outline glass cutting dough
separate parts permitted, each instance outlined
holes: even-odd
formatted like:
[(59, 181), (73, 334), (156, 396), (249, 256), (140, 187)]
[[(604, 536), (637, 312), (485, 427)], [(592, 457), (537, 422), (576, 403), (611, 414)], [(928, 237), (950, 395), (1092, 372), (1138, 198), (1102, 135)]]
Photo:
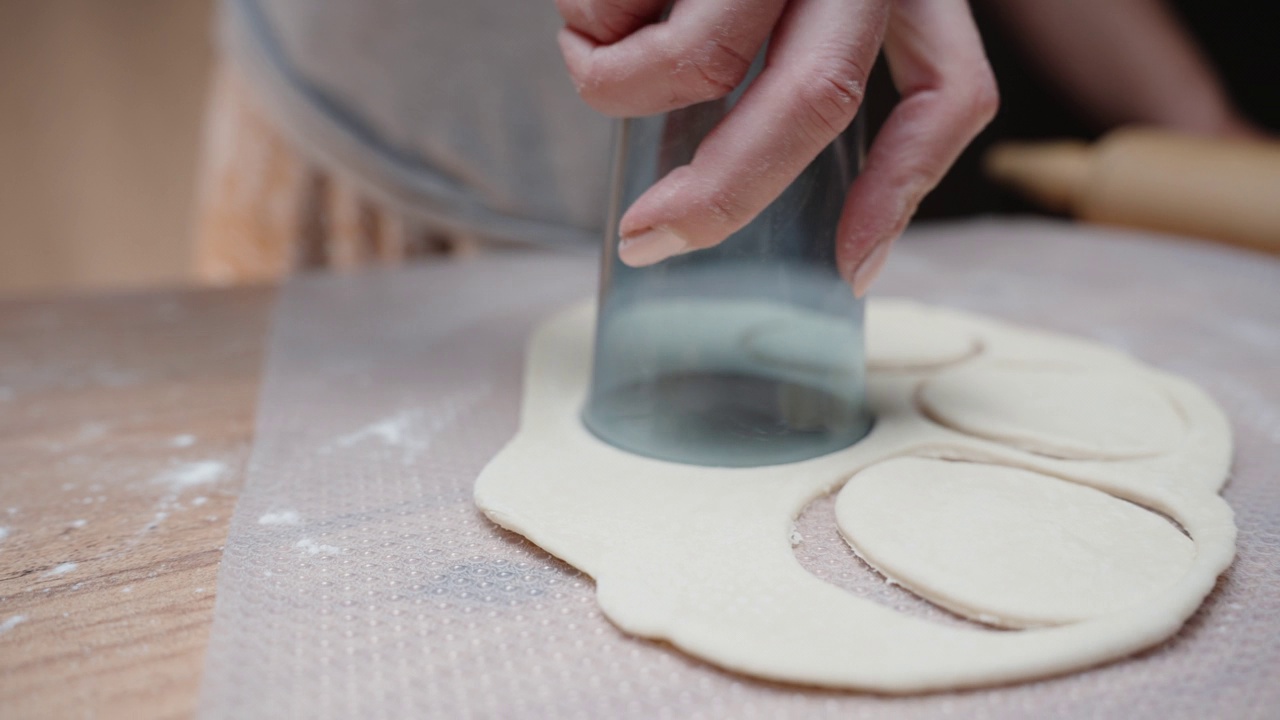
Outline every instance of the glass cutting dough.
[[(1217, 494), (1230, 467), (1231, 439), (1224, 415), (1202, 391), (1187, 382), (1090, 343), (913, 303), (882, 301), (870, 304), (868, 323), (921, 321), (946, 328), (946, 336), (974, 339), (981, 352), (956, 361), (955, 342), (932, 348), (894, 345), (895, 332), (879, 332), (870, 352), (869, 398), (878, 421), (868, 438), (842, 451), (787, 465), (751, 468), (710, 468), (661, 462), (617, 450), (589, 434), (578, 420), (589, 373), (593, 309), (582, 305), (545, 322), (530, 345), (520, 432), (477, 479), (475, 501), (491, 520), (524, 536), (594, 577), (601, 609), (629, 634), (658, 639), (722, 667), (766, 679), (895, 694), (1000, 684), (1078, 670), (1142, 650), (1172, 636), (1197, 607), (1233, 558), (1235, 533), (1231, 510)], [(1138, 382), (1141, 412), (1171, 413), (1182, 421), (1174, 429), (1153, 418), (1158, 433), (1175, 433), (1174, 442), (1154, 454), (1118, 458), (1087, 429), (1125, 396), (1083, 395), (1076, 406), (1045, 404), (1047, 438), (1064, 428), (1079, 452), (1066, 460), (930, 421), (917, 388), (951, 372), (1055, 364), (1085, 379), (1120, 373)], [(1012, 632), (938, 624), (905, 615), (830, 586), (802, 569), (791, 552), (791, 523), (814, 499), (838, 489), (840, 526), (855, 549), (881, 570), (936, 603), (981, 622), (1034, 629)], [(948, 489), (919, 500), (905, 490), (907, 484), (977, 483), (1001, 498), (991, 517), (952, 516), (948, 522), (923, 522), (945, 510)], [(1022, 379), (1014, 372), (1008, 385), (992, 382), (993, 402), (978, 407), (952, 402), (948, 416), (983, 425), (1002, 412), (1036, 415), (1021, 404)], [(1062, 590), (1095, 594), (1089, 603), (1064, 602), (1019, 570), (1036, 566)], [(866, 515), (896, 510), (921, 514), (914, 523), (874, 523)], [(957, 550), (970, 546), (969, 568), (958, 568), (928, 548)], [(1057, 535), (1048, 545), (1000, 541), (999, 533), (1020, 528), (1014, 537)], [(1029, 533), (1028, 517), (1044, 520)]]

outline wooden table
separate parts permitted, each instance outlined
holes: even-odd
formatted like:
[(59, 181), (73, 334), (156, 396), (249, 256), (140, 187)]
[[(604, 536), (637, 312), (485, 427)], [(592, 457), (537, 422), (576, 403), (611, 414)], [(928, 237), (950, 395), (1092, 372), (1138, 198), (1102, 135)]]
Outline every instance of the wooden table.
[(173, 292), (142, 295), (0, 302), (0, 537), (0, 718), (139, 718), (187, 716), (194, 714), (213, 609), (218, 563), (248, 455), (273, 289), (260, 288), (225, 291)]

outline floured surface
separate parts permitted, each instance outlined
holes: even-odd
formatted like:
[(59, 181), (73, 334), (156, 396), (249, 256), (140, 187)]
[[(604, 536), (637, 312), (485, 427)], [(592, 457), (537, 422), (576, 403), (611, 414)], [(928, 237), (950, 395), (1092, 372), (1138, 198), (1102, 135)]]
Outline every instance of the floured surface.
[[(594, 309), (587, 303), (543, 322), (530, 344), (519, 433), (483, 471), (476, 483), (476, 503), (495, 523), (518, 532), (596, 579), (600, 606), (608, 618), (633, 635), (662, 640), (711, 663), (763, 679), (881, 692), (910, 693), (1000, 684), (1079, 670), (1147, 648), (1171, 636), (1199, 605), (1234, 555), (1232, 512), (1214, 491), (1225, 481), (1231, 458), (1230, 431), (1218, 407), (1196, 387), (1109, 350), (1068, 338), (911, 302), (876, 300), (867, 305), (870, 324), (886, 308), (908, 326), (931, 317), (956, 335), (978, 337), (982, 354), (947, 369), (915, 372), (871, 371), (867, 395), (877, 422), (869, 435), (852, 447), (803, 462), (762, 467), (714, 468), (662, 462), (614, 449), (584, 429), (579, 418), (589, 385)], [(1016, 633), (940, 625), (894, 612), (821, 583), (803, 570), (790, 551), (790, 525), (807, 504), (861, 471), (910, 482), (910, 457), (981, 461), (1005, 482), (1004, 493), (1011, 504), (1043, 505), (1042, 493), (1051, 492), (1057, 508), (1028, 508), (1061, 530), (1091, 532), (1093, 547), (1071, 550), (1031, 547), (1003, 553), (1008, 572), (975, 562), (969, 574), (885, 542), (889, 552), (864, 556), (892, 577), (903, 568), (912, 588), (954, 611), (1007, 626), (1057, 625)], [(989, 422), (1040, 410), (1054, 414), (1043, 437), (1052, 443), (1056, 430), (1076, 442), (1076, 460), (1055, 460), (949, 429), (928, 420), (918, 388), (969, 365), (1020, 369), (1051, 364), (1063, 379), (1123, 376), (1145, 384), (1185, 420), (1184, 441), (1166, 452), (1137, 460), (1115, 460), (1109, 436), (1090, 434), (1099, 416), (1133, 414), (1112, 391), (1069, 400), (1028, 391), (1025, 383), (989, 384), (973, 412)], [(1102, 582), (1095, 601), (1063, 604), (1044, 588), (1028, 587), (1014, 574), (1039, 560), (1065, 589)], [(915, 545), (947, 546), (947, 530), (964, 533), (956, 542), (992, 547), (1000, 522), (931, 527)], [(1195, 541), (1194, 553), (1178, 531), (1157, 516), (1115, 512), (1111, 522), (1069, 517), (1107, 510), (1119, 497), (1172, 516)], [(1047, 480), (1097, 489), (1042, 488), (1030, 473), (1001, 470), (1031, 469)], [(1027, 530), (1005, 517), (1010, 542), (1035, 540)], [(851, 513), (836, 510), (856, 550), (858, 535), (845, 525)], [(1105, 549), (1128, 542), (1141, 544), (1107, 556)], [(727, 318), (739, 308), (717, 300)], [(951, 410), (966, 419), (965, 405)], [(1149, 523), (1165, 524), (1162, 536)]]
[[(1233, 424), (1237, 461), (1224, 495), (1238, 513), (1238, 557), (1205, 604), (1173, 640), (1137, 657), (1082, 674), (1013, 687), (903, 699), (799, 689), (751, 681), (713, 668), (661, 645), (626, 637), (598, 613), (593, 582), (513, 535), (496, 530), (470, 503), (474, 476), (515, 431), (525, 344), (534, 324), (554, 309), (594, 291), (595, 261), (531, 257), (336, 278), (299, 278), (286, 287), (276, 321), (248, 480), (224, 554), (201, 711), (205, 717), (832, 717), (1138, 717), (1265, 717), (1280, 701), (1274, 678), (1280, 663), (1280, 566), (1280, 383), (1273, 370), (1280, 343), (1280, 309), (1267, 302), (1280, 282), (1280, 266), (1252, 255), (1037, 223), (982, 223), (914, 233), (901, 243), (876, 292), (910, 296), (1100, 340), (1195, 381), (1221, 402)], [(803, 541), (790, 551), (818, 581), (898, 610), (963, 625), (871, 574), (841, 539), (825, 498), (810, 505), (796, 523)], [(434, 428), (426, 445), (407, 449), (369, 433), (347, 446), (335, 441), (406, 413), (419, 427)], [(303, 538), (346, 550), (339, 556), (314, 555), (293, 546)], [(263, 514), (297, 511), (299, 524), (259, 524)]]

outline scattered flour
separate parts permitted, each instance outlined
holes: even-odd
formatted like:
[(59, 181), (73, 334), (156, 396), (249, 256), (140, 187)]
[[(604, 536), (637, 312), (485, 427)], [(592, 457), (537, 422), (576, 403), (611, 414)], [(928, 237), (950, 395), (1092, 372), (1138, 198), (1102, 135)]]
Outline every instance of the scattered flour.
[(171, 447), (178, 448), (183, 448), (193, 446), (197, 440), (196, 436), (189, 434), (181, 434), (175, 436), (170, 439), (169, 444)]
[(284, 511), (271, 512), (261, 515), (258, 521), (260, 525), (297, 525), (301, 522), (301, 517), (297, 511), (293, 510), (282, 510)]
[(9, 534), (9, 528), (0, 526), (0, 541), (3, 541)]
[[(167, 486), (168, 492), (160, 498), (155, 506), (157, 512), (151, 521), (134, 534), (129, 546), (138, 542), (162, 522), (169, 517), (170, 511), (183, 510), (182, 505), (178, 501), (181, 494), (187, 489), (215, 482), (227, 474), (230, 469), (226, 463), (214, 460), (201, 460), (174, 465), (153, 478), (152, 484)], [(190, 502), (194, 506), (204, 505), (209, 498), (199, 495)]]
[(447, 397), (427, 408), (416, 408), (404, 410), (374, 422), (352, 433), (339, 437), (321, 451), (327, 453), (336, 448), (347, 448), (371, 440), (402, 451), (402, 458), (405, 465), (413, 463), (429, 449), (436, 435), (455, 424), (458, 419), (490, 394), (491, 388), (456, 393)]
[(64, 575), (73, 571), (79, 566), (74, 562), (64, 562), (54, 567), (44, 574), (43, 577), (52, 577)]
[(309, 538), (304, 538), (295, 543), (295, 547), (299, 548), (312, 555), (324, 554), (331, 555), (337, 555), (343, 553), (344, 549), (326, 544), (321, 544)]
[(172, 493), (179, 493), (188, 488), (217, 481), (228, 471), (227, 465), (223, 462), (211, 460), (205, 460), (180, 464), (164, 472), (152, 480), (154, 483), (167, 485)]
[(0, 635), (7, 633), (23, 622), (27, 621), (28, 617), (25, 615), (14, 615), (1, 622), (0, 623)]
[(87, 524), (87, 520), (83, 519), (78, 519), (70, 522), (70, 527), (77, 529), (84, 528)]
[(425, 418), (425, 412), (420, 409), (406, 410), (378, 421), (350, 434), (338, 438), (334, 444), (339, 447), (350, 447), (366, 440), (376, 439), (389, 446), (408, 448), (421, 441), (413, 429), (422, 424)]

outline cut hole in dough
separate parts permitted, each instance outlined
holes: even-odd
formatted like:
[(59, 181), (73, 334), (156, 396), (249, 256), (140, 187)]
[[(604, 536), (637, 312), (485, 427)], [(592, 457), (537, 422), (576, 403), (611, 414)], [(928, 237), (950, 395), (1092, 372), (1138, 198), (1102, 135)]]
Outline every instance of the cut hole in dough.
[(909, 458), (881, 462), (855, 475), (839, 493), (835, 510), (840, 530), (858, 554), (885, 575), (938, 605), (981, 622), (1007, 627), (1028, 627), (1065, 624), (1111, 613), (1142, 603), (1178, 581), (1190, 567), (1196, 551), (1193, 542), (1162, 516), (1094, 489), (1026, 470), (994, 465)]
[(1177, 408), (1163, 392), (1136, 372), (1023, 362), (993, 361), (971, 363), (941, 372), (921, 385), (918, 399), (923, 411), (937, 422), (959, 432), (1002, 443), (1037, 454), (1063, 459), (1112, 460), (1157, 456), (1173, 448), (1185, 433), (1185, 423)]
[(912, 303), (899, 303), (878, 308), (875, 313), (868, 313), (866, 323), (867, 365), (870, 370), (893, 370), (906, 371), (935, 369), (962, 361), (979, 353), (982, 347), (979, 338), (951, 316), (934, 308)]
[(902, 614), (942, 625), (992, 631), (1006, 630), (965, 617), (924, 598), (892, 579), (886, 577), (856, 554), (838, 528), (836, 512), (837, 493), (832, 493), (810, 503), (796, 520), (796, 533), (802, 541), (793, 546), (793, 554), (802, 567), (817, 578), (852, 594)]

